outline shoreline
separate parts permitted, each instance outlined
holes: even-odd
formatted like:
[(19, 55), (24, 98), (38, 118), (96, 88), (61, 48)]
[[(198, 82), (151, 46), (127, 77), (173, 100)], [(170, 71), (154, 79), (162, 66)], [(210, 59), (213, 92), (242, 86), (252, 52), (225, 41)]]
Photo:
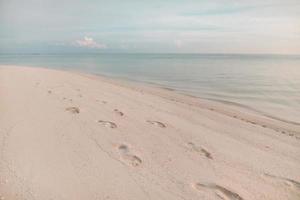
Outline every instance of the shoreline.
[(198, 199), (259, 200), (277, 200), (286, 199), (297, 200), (300, 196), (300, 126), (271, 118), (246, 108), (183, 94), (179, 92), (147, 84), (128, 81), (82, 72), (33, 67), (0, 65), (0, 199), (42, 199), (73, 199), (121, 199), (156, 199), (185, 199), (194, 200)]
[[(193, 101), (200, 101), (198, 105), (202, 103), (205, 103), (207, 107), (202, 107), (203, 109), (207, 109), (211, 111), (218, 112), (227, 116), (236, 118), (247, 123), (256, 124), (261, 126), (267, 129), (269, 122), (262, 121), (262, 122), (253, 121), (252, 117), (247, 117), (247, 114), (253, 114), (257, 117), (266, 118), (267, 121), (272, 120), (270, 121), (285, 123), (296, 127), (297, 131), (291, 131), (287, 129), (281, 130), (280, 131), (281, 127), (268, 127), (277, 132), (285, 131), (297, 134), (297, 139), (300, 139), (300, 123), (294, 121), (283, 119), (277, 117), (243, 104), (236, 102), (229, 101), (202, 97), (189, 94), (183, 91), (177, 90), (169, 87), (154, 83), (137, 81), (131, 79), (115, 77), (111, 77), (107, 75), (99, 74), (87, 73), (79, 71), (69, 71), (69, 72), (78, 74), (84, 76), (95, 76), (95, 78), (105, 79), (107, 81), (114, 84), (118, 84), (121, 86), (129, 86), (135, 88), (141, 88), (145, 90), (163, 90), (167, 92), (162, 94), (163, 97), (168, 98), (167, 96), (179, 97), (182, 96), (182, 98), (193, 99)], [(241, 111), (247, 112), (245, 116), (236, 116)], [(221, 106), (226, 108), (224, 109), (216, 109)], [(197, 107), (197, 102), (196, 104), (192, 104)], [(180, 103), (185, 103), (184, 100)], [(63, 69), (58, 71), (64, 71)], [(233, 111), (237, 109), (237, 112)]]
[[(137, 81), (127, 78), (115, 77), (103, 74), (89, 73), (83, 72), (79, 70), (73, 70), (53, 69), (49, 67), (36, 67), (17, 65), (5, 65), (11, 67), (34, 68), (58, 71), (59, 72), (66, 72), (80, 75), (80, 76), (93, 78), (97, 79), (121, 86), (129, 87), (137, 90), (141, 89), (151, 93), (152, 92), (156, 92), (160, 94), (164, 98), (170, 99), (175, 98), (180, 98), (173, 101), (184, 103), (188, 99), (192, 101), (189, 105), (197, 106), (215, 112), (217, 112), (226, 116), (234, 118), (250, 124), (260, 126), (264, 128), (268, 128), (276, 132), (293, 137), (300, 140), (300, 123), (294, 121), (282, 119), (251, 107), (246, 105), (235, 102), (224, 100), (206, 98), (189, 94), (183, 91), (178, 90), (164, 86), (159, 84), (147, 82)], [(285, 127), (291, 124), (294, 130), (292, 130)], [(278, 121), (281, 126), (274, 126)], [(200, 105), (204, 103), (204, 107)], [(255, 120), (258, 116), (259, 120)], [(179, 99), (184, 99), (180, 101)], [(0, 67), (4, 65), (0, 65)]]
[[(128, 82), (133, 84), (135, 83), (146, 86), (151, 87), (159, 88), (171, 91), (174, 91), (179, 94), (192, 97), (219, 103), (222, 103), (226, 105), (233, 106), (237, 107), (237, 109), (241, 108), (250, 111), (254, 112), (259, 115), (263, 115), (268, 118), (272, 118), (272, 119), (295, 125), (300, 125), (300, 123), (295, 114), (293, 115), (289, 115), (289, 111), (291, 111), (291, 107), (286, 107), (284, 111), (283, 109), (281, 113), (280, 110), (276, 110), (272, 102), (268, 105), (273, 105), (274, 109), (267, 108), (268, 104), (261, 106), (247, 102), (242, 102), (237, 99), (228, 99), (224, 97), (217, 98), (213, 96), (209, 96), (201, 95), (201, 93), (198, 94), (194, 92), (189, 92), (184, 89), (180, 89), (169, 86), (165, 84), (162, 84), (151, 81), (143, 81), (136, 79), (130, 77), (117, 75), (109, 73), (94, 72), (90, 71), (85, 71), (78, 69), (77, 70), (73, 69), (67, 69), (71, 67), (70, 66), (66, 68), (54, 67), (34, 65), (35, 66), (25, 66), (23, 67), (36, 68), (43, 68), (52, 70), (65, 71), (82, 74), (88, 74), (98, 76), (117, 81), (123, 81), (124, 83)], [(16, 65), (6, 65), (9, 66), (18, 66)]]

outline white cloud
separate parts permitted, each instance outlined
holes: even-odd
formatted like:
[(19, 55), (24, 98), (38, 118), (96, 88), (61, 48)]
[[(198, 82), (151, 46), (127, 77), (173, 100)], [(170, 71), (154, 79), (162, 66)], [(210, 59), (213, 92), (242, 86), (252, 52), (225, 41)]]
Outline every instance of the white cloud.
[(76, 41), (75, 44), (77, 46), (89, 48), (104, 49), (108, 47), (105, 44), (96, 42), (93, 38), (85, 36), (84, 38)]
[(183, 44), (184, 43), (180, 40), (175, 40), (174, 43), (177, 48), (181, 48)]

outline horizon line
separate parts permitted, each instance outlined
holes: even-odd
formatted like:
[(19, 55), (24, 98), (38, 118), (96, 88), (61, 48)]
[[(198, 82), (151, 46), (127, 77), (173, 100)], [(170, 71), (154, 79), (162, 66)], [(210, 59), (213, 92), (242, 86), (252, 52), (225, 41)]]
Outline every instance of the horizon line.
[(177, 55), (175, 54), (181, 55), (185, 55), (183, 54), (190, 55), (235, 55), (239, 55), (244, 56), (242, 55), (248, 56), (246, 55), (259, 56), (300, 56), (300, 54), (292, 54), (272, 53), (189, 53), (169, 52), (163, 52), (165, 53), (157, 52), (132, 52), (85, 52), (87, 53), (81, 52), (74, 52), (54, 53), (43, 53), (38, 52), (34, 53), (0, 53), (0, 55), (76, 55), (80, 54), (84, 55), (101, 54), (105, 55), (106, 54), (148, 54), (167, 55), (172, 55), (170, 54)]

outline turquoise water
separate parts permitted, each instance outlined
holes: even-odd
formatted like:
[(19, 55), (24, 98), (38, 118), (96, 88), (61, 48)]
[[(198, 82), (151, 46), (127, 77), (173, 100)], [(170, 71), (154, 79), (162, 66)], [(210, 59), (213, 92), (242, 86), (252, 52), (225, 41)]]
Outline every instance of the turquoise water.
[(90, 73), (100, 74), (143, 82), (152, 83), (178, 90), (182, 92), (201, 97), (218, 100), (224, 100), (241, 104), (250, 107), (254, 109), (279, 118), (300, 123), (300, 56), (250, 55), (209, 55), (187, 54), (107, 54), (67, 55), (0, 55), (0, 64), (24, 65), (31, 66), (38, 66), (59, 69), (77, 70)]

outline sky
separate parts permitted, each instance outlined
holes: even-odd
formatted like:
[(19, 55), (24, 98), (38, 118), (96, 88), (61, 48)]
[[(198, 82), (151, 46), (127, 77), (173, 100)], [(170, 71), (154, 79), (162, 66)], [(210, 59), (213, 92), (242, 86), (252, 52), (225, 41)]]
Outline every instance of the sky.
[(0, 0), (0, 53), (88, 53), (92, 52), (127, 53), (224, 53), (277, 54), (300, 54), (300, 0), (170, 0), (63, 0)]

